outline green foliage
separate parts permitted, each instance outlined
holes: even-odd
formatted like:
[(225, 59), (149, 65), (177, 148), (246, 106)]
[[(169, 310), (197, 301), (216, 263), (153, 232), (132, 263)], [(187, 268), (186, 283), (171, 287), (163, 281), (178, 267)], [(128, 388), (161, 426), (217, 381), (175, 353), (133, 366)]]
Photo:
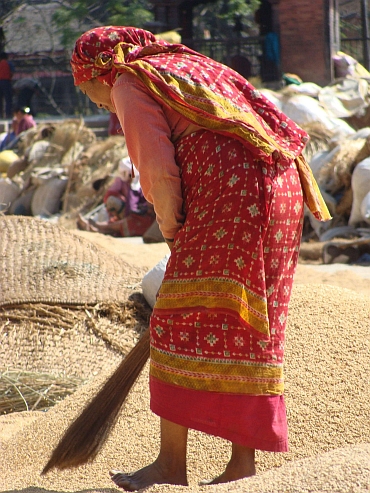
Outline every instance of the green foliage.
[(145, 27), (146, 23), (152, 20), (153, 16), (150, 10), (151, 4), (149, 0), (105, 0), (104, 2), (93, 0), (75, 0), (75, 1), (63, 4), (54, 14), (53, 20), (61, 31), (62, 35), (62, 42), (66, 48), (69, 48), (75, 39), (84, 31), (92, 27), (107, 25), (122, 25), (140, 27)]
[(254, 12), (259, 8), (260, 0), (216, 0), (216, 1), (198, 5), (194, 10), (194, 37), (203, 38), (205, 31), (209, 31), (212, 38), (222, 38), (229, 37), (236, 32), (248, 34), (254, 23)]
[(153, 19), (153, 15), (146, 7), (147, 2), (138, 0), (135, 2), (126, 2), (120, 5), (116, 5), (116, 12), (110, 16), (110, 23), (113, 25), (122, 25), (140, 27), (144, 28), (147, 23)]

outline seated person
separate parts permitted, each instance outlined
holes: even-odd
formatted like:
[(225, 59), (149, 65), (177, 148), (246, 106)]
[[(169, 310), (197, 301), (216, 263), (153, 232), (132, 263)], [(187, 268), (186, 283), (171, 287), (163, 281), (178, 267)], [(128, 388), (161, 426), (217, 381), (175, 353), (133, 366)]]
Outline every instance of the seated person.
[(13, 118), (11, 125), (9, 128), (7, 133), (4, 133), (3, 137), (0, 144), (0, 151), (6, 150), (11, 148), (13, 144), (16, 140), (16, 136), (17, 122), (15, 118)]
[(36, 126), (36, 123), (28, 107), (17, 107), (14, 112), (12, 122), (8, 132), (4, 137), (0, 144), (0, 151), (8, 149), (15, 147), (19, 139), (19, 135), (23, 132), (27, 130)]
[[(108, 189), (103, 200), (109, 217), (108, 221), (97, 222), (91, 219), (87, 219), (79, 215), (77, 222), (78, 229), (89, 231), (93, 231), (119, 237), (125, 237), (144, 236), (146, 232), (153, 224), (156, 220), (153, 206), (146, 201), (142, 192), (139, 179), (138, 172), (135, 170), (135, 178), (132, 177), (132, 165), (129, 157), (120, 161), (119, 170), (119, 176), (116, 177), (113, 183)], [(156, 239), (159, 242), (164, 241), (162, 237)]]
[(23, 132), (31, 128), (36, 126), (36, 123), (32, 115), (29, 107), (17, 107), (14, 112), (15, 134), (17, 136)]

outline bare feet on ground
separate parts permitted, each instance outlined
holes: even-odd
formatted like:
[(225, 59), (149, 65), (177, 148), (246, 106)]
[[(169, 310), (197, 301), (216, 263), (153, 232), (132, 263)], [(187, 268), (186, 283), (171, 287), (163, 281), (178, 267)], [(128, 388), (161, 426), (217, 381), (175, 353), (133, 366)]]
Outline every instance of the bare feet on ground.
[(186, 472), (181, 472), (177, 470), (172, 470), (160, 464), (158, 460), (151, 464), (133, 473), (126, 473), (114, 470), (110, 471), (111, 479), (118, 487), (122, 488), (126, 491), (134, 491), (151, 486), (155, 484), (170, 484), (188, 486), (186, 475)]
[(239, 480), (244, 478), (253, 476), (256, 474), (256, 470), (251, 471), (244, 473), (240, 473), (236, 471), (232, 471), (227, 468), (226, 469), (222, 474), (211, 480), (204, 480), (199, 483), (200, 486), (217, 484), (226, 483)]
[(85, 231), (96, 232), (99, 230), (97, 228), (93, 226), (93, 222), (86, 219), (80, 215), (79, 214), (76, 222), (78, 229)]
[(230, 482), (253, 476), (256, 474), (255, 461), (255, 450), (250, 448), (233, 443), (232, 446), (232, 455), (230, 460), (226, 467), (225, 471), (222, 474), (211, 480), (205, 480), (200, 482), (199, 485), (210, 485)]

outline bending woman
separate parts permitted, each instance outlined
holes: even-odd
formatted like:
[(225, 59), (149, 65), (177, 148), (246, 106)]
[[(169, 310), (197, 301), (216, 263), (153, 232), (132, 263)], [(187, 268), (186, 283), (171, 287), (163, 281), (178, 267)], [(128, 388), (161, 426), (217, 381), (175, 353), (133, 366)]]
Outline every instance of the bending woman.
[(224, 472), (209, 482), (214, 484), (236, 480), (255, 474), (255, 449), (276, 452), (288, 451), (287, 424), (283, 390), (284, 334), (294, 273), (298, 257), (302, 226), (304, 201), (318, 219), (325, 220), (330, 217), (307, 164), (301, 155), (308, 138), (305, 132), (283, 114), (245, 79), (229, 68), (184, 46), (157, 41), (154, 35), (141, 29), (111, 26), (89, 30), (77, 40), (71, 61), (75, 84), (97, 105), (117, 114), (125, 136), (129, 155), (140, 174), (143, 193), (154, 208), (161, 231), (172, 251), (151, 319), (150, 407), (161, 419), (161, 443), (158, 457), (153, 463), (134, 473), (111, 471), (115, 484), (130, 492), (157, 483), (187, 485), (186, 460), (187, 434), (189, 427), (231, 441), (231, 458)]

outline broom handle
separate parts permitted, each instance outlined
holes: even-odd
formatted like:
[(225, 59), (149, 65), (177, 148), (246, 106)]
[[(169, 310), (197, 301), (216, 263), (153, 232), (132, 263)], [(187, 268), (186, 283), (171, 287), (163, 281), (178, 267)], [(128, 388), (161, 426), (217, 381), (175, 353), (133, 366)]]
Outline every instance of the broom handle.
[(49, 460), (41, 474), (45, 474), (53, 468), (64, 469), (78, 466), (92, 460), (97, 454), (106, 440), (115, 423), (120, 410), (133, 385), (140, 374), (150, 354), (150, 332), (149, 327), (131, 351), (130, 351), (93, 399), (86, 406), (80, 415), (73, 421), (56, 447), (53, 451)]

